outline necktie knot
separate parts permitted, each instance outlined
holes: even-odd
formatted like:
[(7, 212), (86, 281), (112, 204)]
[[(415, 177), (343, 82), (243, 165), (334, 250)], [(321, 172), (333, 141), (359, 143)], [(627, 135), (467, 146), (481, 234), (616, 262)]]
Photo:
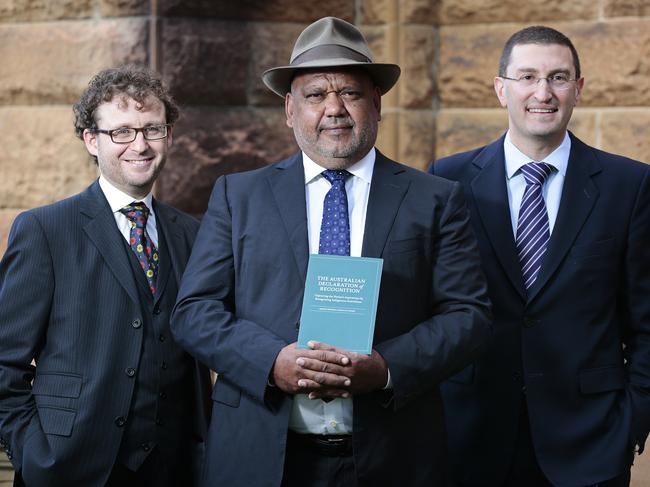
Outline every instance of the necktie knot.
[(149, 214), (149, 210), (147, 206), (142, 202), (132, 202), (131, 204), (127, 205), (119, 210), (123, 214), (134, 224), (136, 228), (145, 228)]
[(326, 170), (321, 173), (332, 185), (336, 182), (344, 182), (351, 175), (348, 171), (344, 170)]
[(527, 185), (533, 184), (541, 186), (546, 180), (552, 172), (552, 166), (544, 162), (531, 162), (526, 164), (521, 167), (521, 171), (523, 174)]

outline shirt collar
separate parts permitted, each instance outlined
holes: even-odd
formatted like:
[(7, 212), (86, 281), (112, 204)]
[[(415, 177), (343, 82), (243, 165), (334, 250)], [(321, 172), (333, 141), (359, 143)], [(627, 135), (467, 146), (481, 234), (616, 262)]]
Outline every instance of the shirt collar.
[[(352, 175), (359, 178), (370, 185), (376, 157), (376, 151), (374, 146), (362, 159), (355, 163), (346, 170), (352, 174)], [(326, 169), (310, 159), (308, 155), (302, 152), (305, 177), (305, 184), (308, 184), (322, 173)]]
[[(531, 158), (522, 153), (512, 142), (509, 130), (504, 141), (504, 150), (507, 178), (510, 179), (517, 174), (517, 171), (525, 164), (532, 162)], [(561, 144), (550, 154), (544, 158), (544, 162), (552, 166), (552, 167), (565, 178), (571, 147), (571, 139), (566, 131), (565, 136)], [(534, 161), (538, 163), (543, 161)]]
[(150, 191), (144, 199), (137, 199), (121, 191), (112, 184), (102, 175), (99, 178), (99, 184), (106, 198), (113, 213), (119, 212), (119, 210), (135, 201), (141, 201), (145, 203), (148, 208), (150, 213), (153, 213), (153, 207), (152, 203), (153, 197)]

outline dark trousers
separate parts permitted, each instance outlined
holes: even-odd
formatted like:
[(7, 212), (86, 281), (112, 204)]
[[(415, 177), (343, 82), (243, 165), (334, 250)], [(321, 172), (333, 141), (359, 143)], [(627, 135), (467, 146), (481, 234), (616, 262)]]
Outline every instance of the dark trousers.
[(114, 466), (110, 476), (105, 487), (177, 487), (191, 485), (191, 466), (189, 463), (185, 464), (170, 464), (170, 462), (164, 461), (158, 449), (154, 448), (139, 469), (135, 472), (128, 469), (118, 462)]
[(288, 438), (285, 458), (284, 473), (282, 487), (358, 487), (356, 477), (352, 453), (342, 456), (326, 456), (298, 441), (291, 433)]
[[(519, 421), (518, 432), (515, 448), (515, 453), (510, 471), (505, 481), (501, 486), (481, 484), (477, 485), (460, 483), (455, 485), (458, 487), (554, 487), (552, 483), (546, 478), (539, 465), (536, 458), (529, 425), (528, 413), (525, 400), (523, 400)], [(630, 473), (629, 469), (624, 474), (600, 483), (583, 486), (586, 487), (629, 487), (630, 479)]]

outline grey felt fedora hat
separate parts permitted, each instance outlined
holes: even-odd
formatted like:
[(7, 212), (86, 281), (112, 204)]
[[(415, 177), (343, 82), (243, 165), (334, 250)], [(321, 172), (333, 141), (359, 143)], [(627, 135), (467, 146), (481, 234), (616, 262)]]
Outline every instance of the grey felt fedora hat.
[(392, 88), (400, 76), (400, 69), (398, 65), (392, 64), (373, 63), (371, 52), (365, 39), (357, 27), (343, 20), (333, 17), (325, 17), (309, 25), (299, 36), (294, 46), (289, 65), (269, 69), (263, 73), (262, 79), (266, 86), (279, 96), (283, 97), (289, 92), (292, 79), (301, 70), (320, 68), (349, 67), (359, 67), (366, 70), (383, 94)]

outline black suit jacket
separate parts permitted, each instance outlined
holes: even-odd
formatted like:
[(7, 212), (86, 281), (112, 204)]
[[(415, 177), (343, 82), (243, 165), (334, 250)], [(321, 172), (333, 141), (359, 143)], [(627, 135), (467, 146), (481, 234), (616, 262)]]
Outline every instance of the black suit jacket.
[[(288, 426), (293, 397), (267, 387), (267, 380), (278, 352), (296, 340), (309, 253), (303, 160), (299, 153), (286, 160), (260, 170), (226, 176), (217, 181), (183, 280), (172, 322), (172, 332), (187, 350), (220, 373), (213, 394), (213, 418), (209, 432), (203, 485), (240, 487), (281, 485)], [(445, 437), (439, 382), (470, 362), (489, 332), (489, 309), (476, 246), (458, 185), (399, 164), (377, 154), (369, 196), (362, 253), (368, 257), (382, 257), (384, 261), (374, 340), (374, 346), (387, 362), (394, 386), (392, 400), (387, 400), (386, 390), (354, 397), (354, 457), (359, 486), (422, 486), (445, 485), (447, 477)]]
[(503, 138), (487, 146), (436, 161), (431, 167), (433, 173), (462, 183), (470, 208), (494, 311), (494, 333), (490, 346), (482, 357), (443, 386), (453, 464), (458, 480), (498, 486), (506, 475), (512, 459), (522, 398), (526, 400), (535, 452), (544, 474), (556, 485), (582, 486), (613, 478), (628, 468), (634, 443), (642, 446), (650, 426), (650, 167), (639, 162), (593, 149), (571, 135), (572, 145), (558, 215), (540, 273), (531, 290), (525, 292), (513, 236), (507, 194)]
[[(143, 333), (131, 324), (143, 316), (137, 289), (122, 236), (117, 228), (114, 217), (99, 185), (96, 181), (82, 193), (51, 205), (27, 211), (16, 218), (10, 234), (8, 247), (0, 266), (0, 438), (15, 468), (29, 485), (60, 485), (93, 486), (103, 485), (115, 461), (124, 429), (115, 424), (116, 418), (128, 416), (135, 381), (125, 376), (124, 369), (139, 363)], [(170, 279), (180, 280), (199, 224), (196, 220), (164, 204), (154, 201), (157, 224), (165, 236), (171, 261), (160, 263), (158, 282), (161, 292)], [(180, 418), (202, 439), (207, 421), (205, 403), (210, 384), (207, 369), (195, 366), (196, 413), (193, 418)], [(197, 442), (196, 449), (198, 455), (202, 445)]]

